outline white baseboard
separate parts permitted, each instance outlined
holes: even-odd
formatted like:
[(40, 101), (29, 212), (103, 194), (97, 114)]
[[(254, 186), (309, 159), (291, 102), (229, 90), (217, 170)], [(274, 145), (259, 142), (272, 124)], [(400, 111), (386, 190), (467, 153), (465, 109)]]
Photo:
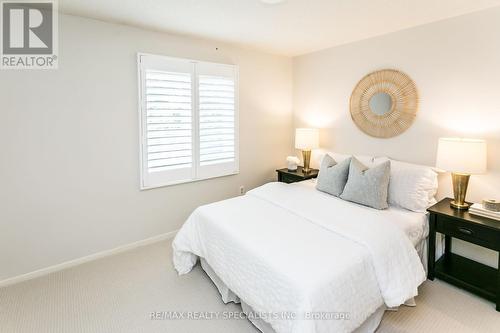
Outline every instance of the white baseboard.
[(103, 251), (79, 258), (44, 268), (20, 275), (5, 279), (0, 281), (0, 288), (49, 274), (58, 271), (79, 265), (88, 262), (124, 252), (143, 246), (151, 244), (174, 237), (178, 230), (176, 230), (171, 232), (165, 233), (142, 240), (127, 244), (108, 250)]

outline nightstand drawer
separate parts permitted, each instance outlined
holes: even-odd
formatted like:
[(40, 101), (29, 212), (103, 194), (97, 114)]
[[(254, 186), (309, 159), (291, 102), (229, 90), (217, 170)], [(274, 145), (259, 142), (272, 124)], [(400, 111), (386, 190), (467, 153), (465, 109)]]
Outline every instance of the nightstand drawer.
[(285, 183), (292, 183), (297, 182), (303, 180), (301, 177), (296, 176), (288, 174), (283, 174), (281, 177), (281, 181)]
[(444, 217), (438, 215), (436, 226), (436, 231), (447, 235), (467, 241), (476, 243), (477, 244), (498, 251), (500, 242), (499, 234), (485, 227), (478, 225)]

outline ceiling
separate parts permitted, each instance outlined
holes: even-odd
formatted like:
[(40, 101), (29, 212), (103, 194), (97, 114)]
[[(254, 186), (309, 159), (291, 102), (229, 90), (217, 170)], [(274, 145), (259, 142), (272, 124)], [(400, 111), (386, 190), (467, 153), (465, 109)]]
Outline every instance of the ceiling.
[[(276, 4), (267, 4), (260, 0), (59, 0), (60, 11), (64, 13), (121, 23), (149, 29), (205, 38), (232, 43), (277, 54), (295, 56), (400, 30), (500, 5), (500, 0), (286, 0)], [(277, 0), (266, 0), (272, 2)]]

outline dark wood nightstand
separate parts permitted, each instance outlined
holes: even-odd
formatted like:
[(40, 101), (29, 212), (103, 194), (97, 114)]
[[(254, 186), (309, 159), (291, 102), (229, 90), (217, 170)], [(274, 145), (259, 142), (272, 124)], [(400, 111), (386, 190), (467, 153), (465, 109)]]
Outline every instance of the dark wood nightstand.
[(316, 178), (319, 172), (319, 170), (315, 169), (311, 169), (310, 172), (306, 173), (303, 172), (302, 167), (299, 166), (296, 171), (289, 171), (287, 168), (281, 169), (276, 170), (278, 174), (278, 181), (281, 182), (288, 183), (292, 183), (301, 181), (309, 179)]
[[(474, 261), (451, 252), (451, 241), (453, 237), (500, 252), (500, 222), (490, 219), (470, 214), (467, 210), (457, 210), (450, 207), (451, 198), (446, 198), (429, 208), (430, 216), (430, 226), (428, 260), (428, 279), (432, 280), (436, 277), (483, 297), (496, 303), (496, 310), (500, 312), (500, 256), (499, 260), (499, 270), (491, 267)], [(436, 231), (445, 235), (445, 252), (436, 262), (435, 257)]]

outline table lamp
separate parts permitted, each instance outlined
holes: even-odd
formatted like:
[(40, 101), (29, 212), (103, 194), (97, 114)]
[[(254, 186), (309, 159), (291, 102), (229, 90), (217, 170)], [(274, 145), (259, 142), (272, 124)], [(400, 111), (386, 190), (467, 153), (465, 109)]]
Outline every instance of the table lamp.
[(486, 142), (483, 140), (468, 139), (452, 138), (439, 138), (436, 167), (447, 171), (451, 172), (453, 187), (454, 199), (450, 204), (453, 208), (466, 210), (471, 205), (465, 201), (469, 179), (471, 174), (480, 174), (486, 172)]
[(295, 148), (302, 150), (303, 160), (303, 172), (306, 173), (310, 172), (311, 169), (309, 167), (310, 163), (311, 149), (315, 149), (319, 147), (319, 133), (318, 129), (310, 128), (297, 128), (295, 134)]

